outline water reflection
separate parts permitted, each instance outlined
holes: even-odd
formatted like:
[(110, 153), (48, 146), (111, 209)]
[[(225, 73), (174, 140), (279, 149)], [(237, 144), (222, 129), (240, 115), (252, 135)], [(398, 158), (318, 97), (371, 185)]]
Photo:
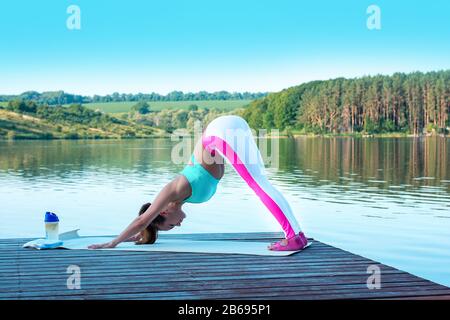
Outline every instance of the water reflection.
[[(444, 284), (450, 285), (450, 261), (450, 139), (441, 137), (364, 139), (347, 137), (325, 138), (302, 137), (295, 139), (280, 139), (279, 169), (267, 168), (268, 177), (287, 197), (294, 211), (308, 235), (342, 248), (394, 266)], [(0, 141), (0, 238), (42, 236), (42, 214), (49, 209), (61, 214), (62, 230), (81, 228), (84, 234), (98, 235), (117, 234), (130, 222), (143, 202), (151, 201), (160, 189), (182, 169), (182, 164), (174, 165), (170, 160), (172, 146), (176, 143), (166, 139), (138, 140), (52, 141)], [(182, 228), (171, 231), (176, 233), (203, 232), (232, 232), (279, 231), (278, 225), (252, 192), (231, 168), (227, 166), (225, 177), (219, 185), (217, 195), (209, 203), (187, 206), (188, 219)]]
[(280, 171), (268, 170), (272, 178), (288, 189), (294, 194), (309, 200), (318, 199), (331, 203), (357, 204), (379, 209), (390, 209), (389, 203), (410, 205), (415, 204), (437, 205), (429, 209), (446, 211), (450, 201), (450, 185), (447, 180), (450, 175), (450, 139), (440, 137), (424, 138), (391, 138), (367, 139), (343, 137), (329, 138), (313, 138), (304, 137), (296, 139), (283, 139), (280, 144)]

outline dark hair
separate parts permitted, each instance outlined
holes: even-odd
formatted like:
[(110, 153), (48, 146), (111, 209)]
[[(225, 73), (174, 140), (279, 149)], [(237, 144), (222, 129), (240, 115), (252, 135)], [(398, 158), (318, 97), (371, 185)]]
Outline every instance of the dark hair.
[[(161, 224), (165, 222), (165, 217), (159, 214), (141, 233), (142, 236), (140, 240), (135, 243), (138, 244), (152, 244), (156, 241), (158, 234), (158, 229), (157, 224)], [(140, 208), (139, 212), (139, 216), (141, 215), (150, 207), (151, 203), (146, 203)]]

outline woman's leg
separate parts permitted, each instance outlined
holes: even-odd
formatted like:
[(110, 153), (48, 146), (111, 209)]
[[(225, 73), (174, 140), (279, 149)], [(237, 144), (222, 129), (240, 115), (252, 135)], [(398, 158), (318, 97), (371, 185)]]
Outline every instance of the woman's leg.
[(281, 193), (269, 182), (266, 175), (262, 158), (251, 131), (246, 121), (240, 117), (236, 116), (223, 116), (212, 121), (208, 126), (203, 134), (202, 142), (204, 147), (212, 153), (216, 151), (230, 163), (239, 175), (243, 178), (273, 215), (281, 226), (285, 234), (287, 241), (280, 242), (274, 245), (272, 249), (277, 250), (296, 250), (301, 249), (308, 243), (288, 203)]

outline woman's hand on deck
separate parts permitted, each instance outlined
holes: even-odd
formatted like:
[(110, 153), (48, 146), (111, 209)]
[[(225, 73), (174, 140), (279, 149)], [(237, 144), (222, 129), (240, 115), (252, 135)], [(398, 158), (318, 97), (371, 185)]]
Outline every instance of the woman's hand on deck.
[(113, 241), (101, 244), (95, 244), (88, 246), (88, 249), (97, 249), (108, 248), (112, 248), (116, 247), (116, 245)]

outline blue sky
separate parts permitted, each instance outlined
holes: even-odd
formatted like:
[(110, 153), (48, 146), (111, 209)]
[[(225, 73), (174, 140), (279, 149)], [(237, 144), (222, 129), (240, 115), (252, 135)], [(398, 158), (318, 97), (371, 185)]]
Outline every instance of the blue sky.
[[(32, 1), (14, 0), (0, 3), (0, 94), (16, 94), (28, 90), (46, 91), (59, 90), (81, 94), (105, 94), (115, 92), (158, 92), (164, 94), (172, 90), (193, 91), (276, 91), (311, 80), (360, 76), (370, 74), (450, 69), (450, 1), (444, 0), (413, 1), (349, 0), (342, 1), (260, 0), (256, 1), (234, 0), (169, 0), (159, 1), (129, 0), (125, 1), (87, 0), (48, 0)], [(78, 5), (81, 11), (81, 30), (70, 30), (66, 27), (67, 7), (72, 4)], [(366, 8), (372, 4), (378, 5), (381, 10), (381, 30), (369, 30), (366, 25), (367, 17)]]

